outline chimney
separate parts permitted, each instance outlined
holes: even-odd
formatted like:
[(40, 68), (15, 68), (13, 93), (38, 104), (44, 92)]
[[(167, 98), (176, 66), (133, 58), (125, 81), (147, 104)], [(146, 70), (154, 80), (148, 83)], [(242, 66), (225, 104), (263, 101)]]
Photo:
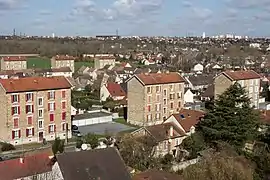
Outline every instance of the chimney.
[(170, 129), (169, 134), (171, 138), (173, 135), (173, 126), (170, 126)]
[(19, 159), (21, 164), (25, 163), (24, 162), (24, 158), (22, 157)]

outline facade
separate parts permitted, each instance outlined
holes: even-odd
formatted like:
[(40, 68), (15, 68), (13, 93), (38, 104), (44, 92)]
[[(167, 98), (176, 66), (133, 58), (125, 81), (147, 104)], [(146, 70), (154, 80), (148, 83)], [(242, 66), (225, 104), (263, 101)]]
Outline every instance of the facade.
[(179, 111), (183, 107), (184, 103), (184, 79), (178, 73), (174, 72), (166, 72), (164, 73), (148, 73), (135, 75), (127, 81), (128, 113), (128, 122), (132, 124), (142, 125), (147, 126), (155, 124), (159, 124), (163, 122), (163, 120), (170, 116), (170, 115)]
[(57, 76), (72, 77), (72, 72), (70, 68), (68, 67), (62, 67), (60, 68), (44, 69), (35, 69), (35, 73), (40, 76), (48, 77)]
[(260, 78), (261, 78), (259, 74), (252, 70), (248, 70), (250, 71), (227, 71), (220, 74), (214, 79), (214, 97), (215, 99), (233, 84), (237, 82), (238, 83), (243, 87), (244, 87), (248, 94), (251, 101), (251, 106), (253, 106), (256, 108), (260, 107), (259, 106), (259, 96), (260, 82)]
[(1, 70), (18, 70), (27, 69), (27, 62), (26, 57), (18, 56), (5, 56), (7, 57), (2, 57), (1, 60)]
[(1, 130), (0, 131), (0, 141), (7, 142), (15, 145), (36, 142), (42, 142), (44, 138), (47, 140), (54, 140), (57, 136), (61, 139), (69, 138), (71, 137), (71, 132), (67, 130), (70, 128), (71, 120), (71, 85), (65, 77), (24, 77), (26, 78), (12, 79), (0, 79), (0, 107), (0, 113), (2, 116), (0, 123)]
[(96, 56), (94, 62), (95, 62), (94, 65), (95, 69), (101, 69), (108, 65), (109, 66), (115, 66), (115, 62), (116, 60), (114, 56)]
[(73, 74), (75, 70), (75, 57), (67, 55), (57, 55), (51, 58), (51, 66), (52, 68), (56, 68), (69, 67), (71, 70)]

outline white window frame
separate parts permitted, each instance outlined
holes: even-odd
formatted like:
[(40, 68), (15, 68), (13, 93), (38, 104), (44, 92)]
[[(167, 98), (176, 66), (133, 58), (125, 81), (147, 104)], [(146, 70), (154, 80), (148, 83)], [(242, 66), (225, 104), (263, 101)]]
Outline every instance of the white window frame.
[[(14, 93), (10, 95), (12, 96), (16, 96), (17, 97), (17, 101), (11, 102), (14, 103), (19, 103), (19, 93)], [(13, 97), (12, 98), (13, 100)]]
[(161, 92), (161, 86), (156, 86), (156, 91), (157, 89), (159, 90), (155, 92), (158, 94)]
[(251, 82), (249, 82), (252, 87), (254, 83), (253, 84), (253, 79), (248, 80)]
[[(31, 92), (27, 92), (26, 95), (26, 102), (32, 102), (33, 97), (33, 93)], [(30, 95), (30, 99), (28, 99), (28, 95)]]
[(257, 79), (255, 81), (255, 85), (258, 86), (259, 85), (259, 81), (261, 80)]
[[(43, 118), (44, 116), (44, 109), (38, 109), (38, 118)], [(40, 116), (39, 112), (42, 111), (42, 116)]]
[[(17, 108), (17, 113), (14, 113), (13, 116), (15, 115), (19, 115), (19, 105), (15, 105), (13, 106), (12, 107), (12, 108), (15, 107)], [(11, 113), (12, 113), (12, 112), (11, 111)]]
[[(55, 102), (49, 102), (49, 111), (54, 111), (54, 106)], [(51, 108), (52, 108), (52, 109), (51, 110)]]
[[(19, 134), (20, 129), (12, 129), (13, 132), (14, 130), (14, 139), (20, 139)], [(17, 134), (17, 135), (16, 136), (16, 134)]]
[[(38, 129), (44, 129), (44, 120), (43, 119), (39, 119), (38, 121)], [(42, 122), (42, 127), (39, 126), (40, 124), (39, 123)]]
[[(28, 106), (32, 107), (30, 109), (32, 110), (30, 112), (26, 112), (26, 114), (32, 114), (33, 112), (33, 105), (31, 104), (26, 104), (26, 106)], [(26, 107), (24, 108), (28, 109)]]
[[(50, 131), (48, 132), (52, 133), (55, 133), (55, 124), (49, 124)], [(52, 129), (54, 130), (51, 130), (51, 128), (52, 126), (53, 128)]]
[(249, 87), (249, 93), (253, 93), (253, 87)]
[[(42, 97), (38, 97), (38, 105), (39, 107), (43, 107), (44, 105), (44, 98)], [(40, 106), (39, 102), (40, 98), (42, 101), (41, 100), (42, 103)]]
[[(28, 137), (32, 137), (33, 136), (33, 129), (34, 129), (34, 127), (27, 127), (28, 130)], [(32, 132), (30, 133), (30, 132)], [(30, 131), (31, 130), (31, 131)]]
[(169, 85), (170, 91), (174, 91), (174, 84), (171, 84)]
[(49, 91), (50, 96), (49, 94), (49, 100), (54, 100), (55, 95), (55, 91), (53, 90), (51, 91)]
[[(62, 131), (66, 131), (66, 126), (67, 122), (62, 122), (61, 125), (61, 129)], [(63, 130), (63, 124), (65, 124), (65, 130)]]
[(257, 86), (255, 86), (255, 91), (256, 93), (259, 92), (259, 87)]
[(153, 115), (149, 114), (147, 116), (147, 121), (152, 121), (152, 116)]

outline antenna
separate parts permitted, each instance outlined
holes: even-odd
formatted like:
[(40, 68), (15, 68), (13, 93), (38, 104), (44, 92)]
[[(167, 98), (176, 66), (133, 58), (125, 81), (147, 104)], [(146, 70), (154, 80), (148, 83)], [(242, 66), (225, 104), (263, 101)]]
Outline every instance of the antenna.
[(116, 29), (116, 35), (118, 38), (119, 34), (118, 29)]

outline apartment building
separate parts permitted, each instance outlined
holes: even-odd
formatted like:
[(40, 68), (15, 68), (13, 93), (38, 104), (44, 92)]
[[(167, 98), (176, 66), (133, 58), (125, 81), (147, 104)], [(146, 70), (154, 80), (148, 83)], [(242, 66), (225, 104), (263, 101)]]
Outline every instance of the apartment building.
[(216, 77), (215, 76), (214, 83), (214, 95), (215, 99), (233, 84), (237, 82), (238, 83), (243, 87), (244, 87), (249, 95), (251, 102), (251, 106), (253, 106), (258, 109), (259, 101), (260, 77), (261, 78), (259, 74), (252, 70), (247, 70), (249, 71), (229, 71), (223, 72)]
[(14, 79), (0, 79), (0, 112), (1, 116), (0, 127), (0, 141), (8, 142), (15, 145), (36, 142), (42, 142), (44, 137), (47, 140), (53, 140), (57, 137), (63, 139), (71, 137), (70, 127), (71, 123), (71, 85), (65, 77), (61, 76), (62, 77), (29, 77)]
[(27, 61), (26, 57), (22, 56), (6, 56), (1, 58), (1, 70), (20, 70), (27, 69)]
[(184, 95), (183, 97), (184, 89), (184, 80), (179, 73), (173, 72), (167, 72), (163, 73), (159, 72), (160, 73), (147, 73), (135, 75), (127, 81), (128, 112), (128, 122), (132, 124), (147, 126), (161, 123), (168, 117), (172, 114), (177, 113), (183, 107), (184, 103)]
[(115, 64), (116, 58), (113, 56), (109, 55), (107, 56), (96, 56), (94, 60), (95, 64), (94, 62), (94, 67), (97, 69), (101, 69), (105, 67), (107, 65), (112, 66), (110, 65), (115, 66)]
[(67, 55), (57, 55), (51, 58), (51, 66), (52, 68), (56, 68), (69, 67), (71, 70), (73, 74), (75, 70), (75, 57)]

